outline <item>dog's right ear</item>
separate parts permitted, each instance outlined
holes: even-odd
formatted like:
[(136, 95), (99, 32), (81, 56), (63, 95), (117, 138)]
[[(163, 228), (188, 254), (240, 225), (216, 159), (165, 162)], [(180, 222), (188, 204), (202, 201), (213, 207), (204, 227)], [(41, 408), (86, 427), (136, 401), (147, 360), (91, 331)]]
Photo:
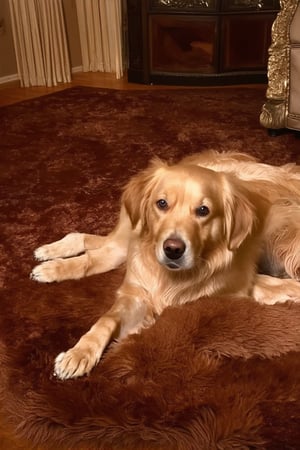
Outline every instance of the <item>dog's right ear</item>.
[(225, 234), (227, 238), (228, 246), (228, 250), (235, 251), (254, 230), (258, 224), (258, 219), (255, 205), (250, 198), (250, 192), (243, 186), (241, 181), (237, 182), (234, 177), (226, 176), (224, 179), (224, 206), (225, 228)]
[(151, 161), (151, 163), (149, 167), (140, 173), (131, 178), (131, 179), (125, 187), (122, 197), (122, 201), (128, 214), (132, 224), (134, 229), (141, 219), (143, 226), (146, 219), (146, 215), (145, 213), (150, 196), (154, 186), (159, 178), (160, 169), (166, 165), (160, 159), (156, 158)]

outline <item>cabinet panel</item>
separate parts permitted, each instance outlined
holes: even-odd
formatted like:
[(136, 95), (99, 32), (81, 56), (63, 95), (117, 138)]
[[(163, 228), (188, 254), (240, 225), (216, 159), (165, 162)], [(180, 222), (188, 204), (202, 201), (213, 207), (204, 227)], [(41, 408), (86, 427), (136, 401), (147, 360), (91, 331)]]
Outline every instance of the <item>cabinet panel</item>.
[(258, 15), (244, 14), (242, 15), (232, 15), (224, 16), (222, 22), (221, 59), (221, 70), (225, 72), (243, 70), (261, 70), (267, 67), (268, 49), (271, 43), (271, 28), (274, 18), (274, 14), (260, 14)]
[(149, 28), (150, 34), (150, 69), (152, 72), (185, 73), (214, 73), (217, 68), (217, 43), (216, 39), (217, 33), (217, 21), (215, 17), (188, 17), (176, 15), (151, 15)]

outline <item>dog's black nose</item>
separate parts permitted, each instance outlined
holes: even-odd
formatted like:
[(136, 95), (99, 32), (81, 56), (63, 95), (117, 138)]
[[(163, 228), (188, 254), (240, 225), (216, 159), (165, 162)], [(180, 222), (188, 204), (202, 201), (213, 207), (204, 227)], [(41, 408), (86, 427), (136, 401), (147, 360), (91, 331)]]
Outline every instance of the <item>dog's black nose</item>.
[(163, 242), (163, 249), (165, 254), (168, 258), (172, 260), (176, 260), (180, 258), (183, 254), (186, 248), (185, 244), (181, 239), (177, 238), (170, 238)]

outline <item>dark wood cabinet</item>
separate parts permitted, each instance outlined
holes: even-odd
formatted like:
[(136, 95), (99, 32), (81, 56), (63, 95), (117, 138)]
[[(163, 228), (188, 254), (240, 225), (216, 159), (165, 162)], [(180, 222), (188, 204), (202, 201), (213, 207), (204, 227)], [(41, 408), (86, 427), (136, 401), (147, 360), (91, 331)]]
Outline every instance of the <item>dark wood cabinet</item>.
[(129, 60), (128, 81), (144, 83), (183, 84), (202, 85), (265, 82), (267, 69), (268, 49), (271, 42), (271, 27), (279, 8), (279, 1), (274, 0), (127, 0), (128, 34)]

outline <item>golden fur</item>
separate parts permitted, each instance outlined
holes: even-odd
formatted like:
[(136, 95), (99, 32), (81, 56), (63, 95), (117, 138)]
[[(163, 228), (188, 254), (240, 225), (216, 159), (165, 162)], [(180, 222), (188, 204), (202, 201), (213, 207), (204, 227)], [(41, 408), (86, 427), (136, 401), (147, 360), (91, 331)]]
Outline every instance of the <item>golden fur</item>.
[[(298, 281), (300, 270), (299, 250), (300, 236), (299, 226), (300, 212), (300, 169), (294, 165), (275, 167), (260, 163), (245, 154), (208, 152), (184, 158), (179, 164), (170, 165), (155, 158), (148, 168), (130, 180), (123, 193), (119, 221), (115, 229), (106, 237), (75, 233), (69, 234), (59, 241), (41, 247), (35, 251), (36, 258), (44, 262), (33, 269), (32, 276), (37, 281), (48, 282), (79, 278), (113, 269), (126, 261), (126, 275), (117, 293), (114, 305), (79, 341), (72, 349), (57, 356), (55, 363), (55, 373), (62, 379), (80, 376), (89, 372), (99, 360), (105, 348), (113, 338), (121, 338), (148, 325), (168, 306), (193, 301), (201, 297), (218, 295), (253, 296), (257, 301), (271, 304), (281, 301), (298, 298), (300, 291)], [(258, 274), (259, 263), (265, 274)], [(269, 275), (280, 275), (283, 279)]]

